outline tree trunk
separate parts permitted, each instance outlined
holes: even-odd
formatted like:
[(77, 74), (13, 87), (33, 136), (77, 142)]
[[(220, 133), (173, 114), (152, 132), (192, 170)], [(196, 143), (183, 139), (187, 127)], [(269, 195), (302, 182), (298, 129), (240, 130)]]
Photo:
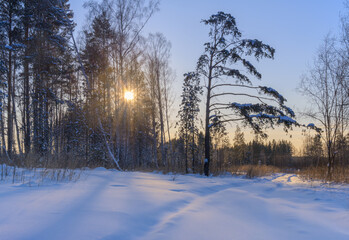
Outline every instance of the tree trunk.
[(191, 148), (192, 152), (192, 172), (195, 173), (195, 155), (196, 157), (195, 148), (195, 132), (193, 129), (192, 134), (192, 148), (191, 146), (192, 150)]
[(13, 122), (15, 123), (16, 131), (17, 140), (18, 148), (21, 157), (23, 154), (21, 144), (21, 142), (19, 134), (19, 129), (18, 125), (16, 112), (15, 97), (15, 72), (16, 66), (14, 66), (13, 83), (12, 96), (13, 114)]
[[(25, 13), (26, 18), (24, 23), (25, 25), (25, 40), (26, 46), (24, 60), (24, 93), (23, 100), (24, 104), (23, 105), (23, 116), (24, 122), (23, 120), (24, 128), (24, 142), (25, 152), (26, 156), (30, 151), (31, 145), (30, 130), (31, 132), (30, 119), (30, 114), (29, 103), (30, 99), (29, 82), (29, 64), (28, 57), (29, 53), (28, 48), (29, 29), (29, 25), (27, 17), (29, 13)], [(25, 1), (25, 8), (27, 12), (28, 6), (28, 1)]]
[[(11, 158), (12, 152), (13, 132), (13, 127), (12, 104), (12, 50), (9, 50), (8, 61), (8, 66), (7, 83), (8, 87), (7, 104), (7, 138), (8, 146), (7, 151), (10, 158)], [(9, 29), (8, 33), (9, 39), (9, 45), (12, 46), (12, 14), (10, 9), (9, 16)]]
[[(156, 77), (157, 91), (157, 95), (159, 108), (160, 132), (160, 143), (162, 162), (163, 166), (165, 166), (166, 162), (166, 154), (164, 146), (164, 133), (165, 135), (164, 126), (163, 107), (162, 102), (162, 98), (160, 82), (160, 69), (157, 69)], [(157, 68), (160, 68), (160, 66), (157, 66)]]
[(170, 161), (171, 161), (171, 165), (172, 163), (173, 156), (172, 151), (172, 145), (170, 132), (169, 115), (169, 108), (168, 106), (169, 102), (167, 89), (166, 84), (166, 80), (165, 82), (165, 95), (164, 93), (165, 99), (165, 113), (167, 128), (168, 139), (169, 149), (169, 155), (170, 160), (167, 161), (168, 168), (168, 170), (170, 166), (169, 161)]
[(5, 128), (4, 124), (5, 126), (4, 122), (3, 113), (1, 110), (1, 117), (0, 121), (1, 127), (1, 141), (2, 139), (1, 149), (0, 151), (5, 155), (7, 154), (6, 149), (5, 134)]
[(209, 124), (210, 110), (211, 90), (212, 78), (212, 69), (213, 57), (211, 53), (209, 68), (208, 82), (207, 91), (206, 105), (205, 120), (205, 151), (204, 170), (204, 174), (207, 176), (209, 176), (210, 160), (210, 128)]
[(184, 144), (185, 146), (185, 173), (188, 173), (188, 130), (186, 130), (185, 136), (185, 140)]

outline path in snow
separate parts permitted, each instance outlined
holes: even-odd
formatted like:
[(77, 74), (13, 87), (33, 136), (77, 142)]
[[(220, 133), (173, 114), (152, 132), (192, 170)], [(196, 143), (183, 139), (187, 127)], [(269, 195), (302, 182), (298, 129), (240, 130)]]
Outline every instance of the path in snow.
[(349, 239), (349, 188), (344, 186), (331, 188), (313, 187), (304, 184), (294, 175), (280, 174), (270, 178), (252, 180), (228, 177), (177, 176), (173, 182), (173, 176), (150, 173), (138, 173), (118, 172), (98, 169), (88, 172), (76, 183), (49, 184), (39, 187), (18, 186), (9, 184), (0, 184), (0, 239), (75, 239), (235, 239)]

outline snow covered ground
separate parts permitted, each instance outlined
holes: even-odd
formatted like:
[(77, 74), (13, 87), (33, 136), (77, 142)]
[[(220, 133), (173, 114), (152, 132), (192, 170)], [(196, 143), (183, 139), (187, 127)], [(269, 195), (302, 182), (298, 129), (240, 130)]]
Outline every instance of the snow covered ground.
[(119, 172), (102, 169), (85, 171), (77, 182), (59, 183), (46, 183), (38, 187), (33, 185), (4, 183), (0, 183), (0, 240), (35, 239), (111, 239), (115, 240), (136, 239), (245, 239), (298, 239), (349, 239), (349, 186), (324, 186), (320, 184), (315, 185), (302, 182), (297, 176), (288, 174), (278, 174), (271, 177), (250, 180), (231, 176), (207, 178), (193, 175), (181, 176), (165, 175), (153, 173)]

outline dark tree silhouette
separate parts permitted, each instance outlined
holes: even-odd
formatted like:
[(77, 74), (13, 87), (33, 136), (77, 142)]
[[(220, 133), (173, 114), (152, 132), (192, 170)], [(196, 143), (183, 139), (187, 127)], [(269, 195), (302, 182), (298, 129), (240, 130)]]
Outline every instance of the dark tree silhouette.
[[(244, 39), (236, 24), (235, 18), (229, 14), (222, 12), (218, 12), (202, 22), (210, 27), (209, 38), (209, 42), (204, 43), (205, 49), (204, 54), (200, 56), (197, 66), (197, 70), (201, 77), (205, 78), (207, 91), (206, 96), (205, 125), (205, 154), (204, 171), (205, 175), (209, 175), (210, 157), (210, 128), (216, 124), (231, 121), (243, 121), (252, 127), (255, 132), (264, 135), (263, 130), (264, 125), (282, 124), (287, 128), (298, 123), (291, 118), (295, 116), (293, 111), (284, 105), (286, 99), (273, 88), (262, 86), (253, 86), (251, 80), (251, 76), (261, 80), (262, 75), (247, 58), (253, 58), (258, 61), (263, 58), (273, 58), (275, 49), (266, 44), (256, 39)], [(229, 102), (219, 100), (228, 96), (238, 100), (245, 99), (252, 102), (244, 104), (233, 101)], [(233, 114), (224, 113), (225, 109), (229, 109), (233, 110)], [(234, 82), (227, 82), (228, 78), (234, 80)], [(219, 114), (210, 115), (213, 112), (218, 112)]]

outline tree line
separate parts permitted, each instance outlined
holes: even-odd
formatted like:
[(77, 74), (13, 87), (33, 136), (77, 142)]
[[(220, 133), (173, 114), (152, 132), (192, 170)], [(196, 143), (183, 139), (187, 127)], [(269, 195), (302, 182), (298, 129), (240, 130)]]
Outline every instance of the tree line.
[[(301, 124), (294, 120), (295, 114), (285, 103), (286, 99), (273, 88), (266, 86), (254, 86), (252, 81), (263, 77), (252, 62), (264, 58), (273, 59), (275, 49), (259, 40), (244, 38), (233, 16), (221, 11), (202, 21), (209, 29), (208, 40), (203, 47), (203, 54), (199, 57), (196, 69), (184, 74), (180, 108), (177, 117), (177, 135), (171, 132), (171, 118), (173, 71), (169, 63), (171, 44), (162, 33), (155, 33), (144, 36), (142, 31), (150, 19), (159, 9), (159, 2), (155, 0), (104, 0), (100, 2), (88, 1), (84, 5), (88, 10), (88, 17), (81, 37), (76, 40), (73, 35), (75, 24), (68, 0), (2, 0), (0, 8), (0, 88), (1, 117), (0, 122), (1, 161), (15, 166), (38, 167), (92, 167), (101, 166), (122, 169), (159, 169), (206, 173), (227, 169), (230, 165), (249, 164), (264, 164), (285, 165), (277, 156), (291, 156), (292, 148), (289, 142), (274, 142), (264, 145), (257, 141), (246, 144), (242, 138), (229, 147), (225, 123), (238, 121), (251, 128), (259, 137), (265, 137), (264, 128), (282, 124), (286, 130)], [(203, 121), (199, 114), (201, 100), (205, 103)]]

